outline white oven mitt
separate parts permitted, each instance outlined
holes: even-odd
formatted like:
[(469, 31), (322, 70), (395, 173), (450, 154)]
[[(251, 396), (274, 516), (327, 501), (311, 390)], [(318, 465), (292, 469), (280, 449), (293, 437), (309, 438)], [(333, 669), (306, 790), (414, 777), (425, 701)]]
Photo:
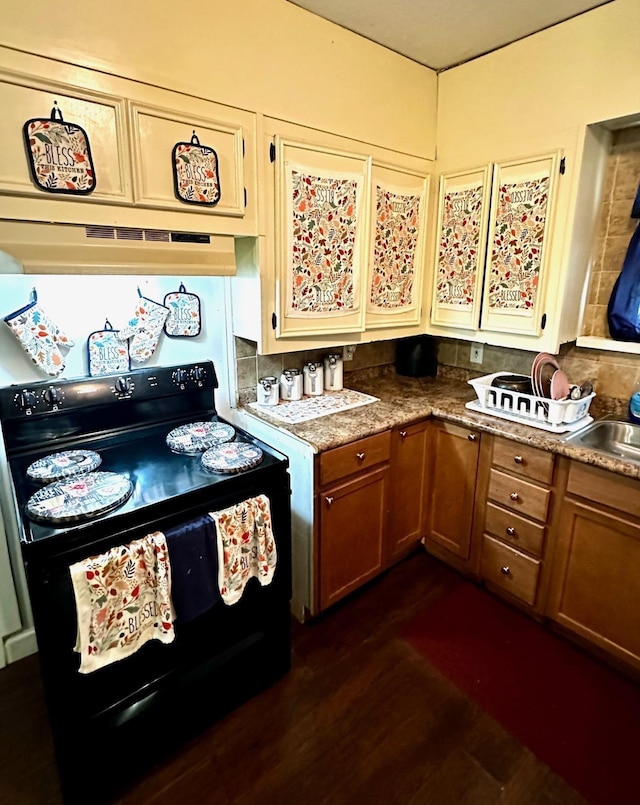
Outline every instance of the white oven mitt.
[(65, 360), (59, 347), (70, 347), (74, 346), (74, 341), (63, 332), (42, 309), (37, 302), (37, 294), (34, 288), (31, 295), (31, 300), (29, 304), (5, 317), (4, 320), (18, 340), (25, 351), (38, 368), (43, 369), (48, 375), (56, 377), (65, 369)]
[(146, 362), (153, 354), (155, 350), (166, 319), (169, 313), (168, 308), (141, 295), (133, 316), (124, 327), (119, 330), (117, 338), (121, 341), (131, 338), (129, 348), (131, 362), (140, 364)]

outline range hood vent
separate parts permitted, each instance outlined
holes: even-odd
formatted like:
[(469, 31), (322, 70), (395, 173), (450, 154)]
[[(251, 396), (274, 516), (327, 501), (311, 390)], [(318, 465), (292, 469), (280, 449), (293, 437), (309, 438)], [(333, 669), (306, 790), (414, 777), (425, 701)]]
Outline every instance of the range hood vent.
[(35, 274), (88, 274), (93, 273), (116, 274), (165, 274), (230, 276), (236, 273), (234, 237), (206, 233), (172, 232), (163, 230), (95, 225), (86, 226), (18, 221), (0, 220), (0, 249), (22, 264), (24, 273)]

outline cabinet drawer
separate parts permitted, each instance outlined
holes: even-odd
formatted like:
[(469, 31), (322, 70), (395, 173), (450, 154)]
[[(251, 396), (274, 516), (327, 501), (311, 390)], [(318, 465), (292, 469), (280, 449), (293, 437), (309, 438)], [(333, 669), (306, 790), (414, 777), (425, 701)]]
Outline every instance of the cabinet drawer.
[(545, 526), (524, 518), (506, 509), (488, 503), (486, 512), (485, 525), (485, 531), (518, 548), (541, 558), (543, 545)]
[(618, 510), (632, 516), (640, 518), (640, 481), (622, 476), (611, 472), (579, 463), (574, 461), (570, 466), (567, 488), (568, 494), (582, 497)]
[(391, 431), (368, 437), (325, 452), (320, 455), (320, 484), (323, 486), (336, 480), (389, 460), (391, 440)]
[(522, 515), (544, 522), (546, 518), (550, 495), (550, 491), (521, 479), (495, 469), (491, 469), (489, 485), (489, 499)]
[(553, 469), (553, 455), (542, 450), (501, 438), (495, 438), (493, 452), (493, 465), (521, 475), (544, 484), (551, 484)]
[(531, 606), (535, 604), (540, 566), (540, 562), (525, 555), (494, 539), (488, 535), (484, 535), (481, 562), (481, 574), (484, 579), (514, 596)]

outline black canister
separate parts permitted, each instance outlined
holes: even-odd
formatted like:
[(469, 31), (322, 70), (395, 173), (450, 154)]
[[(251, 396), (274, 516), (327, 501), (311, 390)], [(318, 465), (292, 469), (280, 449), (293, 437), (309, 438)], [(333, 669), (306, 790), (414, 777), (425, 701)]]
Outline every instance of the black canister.
[(435, 378), (437, 371), (437, 341), (433, 336), (421, 335), (398, 340), (396, 344), (396, 370), (398, 374), (413, 377), (431, 376)]

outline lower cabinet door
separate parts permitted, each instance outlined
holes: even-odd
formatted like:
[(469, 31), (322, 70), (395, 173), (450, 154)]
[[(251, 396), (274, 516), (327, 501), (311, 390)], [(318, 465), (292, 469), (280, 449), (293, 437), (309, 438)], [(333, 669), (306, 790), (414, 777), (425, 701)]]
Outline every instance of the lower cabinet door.
[(640, 525), (592, 506), (572, 501), (564, 501), (548, 601), (547, 614), (560, 624), (640, 670), (640, 608), (638, 596), (638, 581), (640, 577)]
[(320, 563), (319, 572), (320, 608), (325, 609), (379, 573), (383, 567), (383, 541), (387, 518), (386, 505), (389, 466), (385, 466), (320, 493), (318, 502), (320, 529), (319, 541)]
[(466, 561), (470, 556), (476, 480), (479, 457), (480, 436), (472, 430), (446, 422), (433, 423), (430, 460), (431, 494), (427, 514), (427, 548), (430, 542), (446, 550), (449, 554)]
[(391, 562), (409, 551), (423, 537), (427, 489), (426, 482), (429, 427), (427, 420), (394, 430), (392, 435), (391, 456), (392, 473), (390, 478), (388, 555)]

